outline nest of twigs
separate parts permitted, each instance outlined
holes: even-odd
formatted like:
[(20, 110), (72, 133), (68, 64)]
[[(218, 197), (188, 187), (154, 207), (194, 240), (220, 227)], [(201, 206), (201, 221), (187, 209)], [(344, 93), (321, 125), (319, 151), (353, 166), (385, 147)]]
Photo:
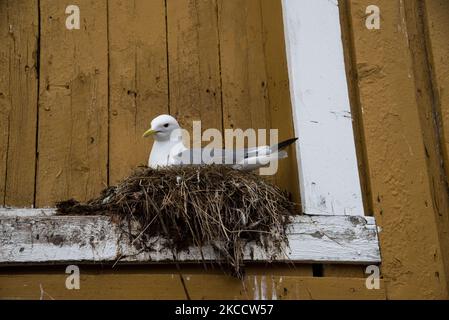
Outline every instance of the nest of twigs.
[(128, 177), (115, 186), (105, 189), (99, 198), (91, 200), (86, 203), (80, 203), (72, 199), (57, 204), (59, 214), (109, 214), (117, 216), (131, 224), (136, 224), (140, 227), (136, 235), (131, 234), (132, 242), (142, 248), (151, 249), (148, 245), (150, 238), (163, 237), (174, 254), (193, 246), (201, 248), (211, 246), (217, 254), (217, 261), (234, 275), (241, 277), (243, 273), (243, 258), (245, 247), (249, 242), (255, 241), (274, 257), (282, 252), (287, 244), (286, 229), (290, 217), (295, 211), (296, 205), (288, 199), (287, 194), (257, 175), (232, 169), (226, 166), (180, 166), (155, 169), (140, 166)]

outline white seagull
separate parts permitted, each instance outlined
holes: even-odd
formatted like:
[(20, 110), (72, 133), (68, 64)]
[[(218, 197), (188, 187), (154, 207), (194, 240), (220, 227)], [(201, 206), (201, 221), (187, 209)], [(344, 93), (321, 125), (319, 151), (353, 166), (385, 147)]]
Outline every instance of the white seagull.
[(144, 133), (143, 137), (153, 136), (155, 141), (150, 154), (148, 162), (148, 166), (154, 168), (162, 166), (193, 164), (219, 164), (230, 165), (234, 168), (246, 171), (254, 170), (268, 165), (272, 161), (287, 157), (287, 152), (282, 150), (297, 140), (297, 138), (292, 138), (272, 146), (263, 146), (233, 150), (225, 149), (208, 148), (194, 149), (187, 149), (182, 141), (182, 130), (175, 118), (166, 114), (158, 116), (151, 121), (151, 128)]

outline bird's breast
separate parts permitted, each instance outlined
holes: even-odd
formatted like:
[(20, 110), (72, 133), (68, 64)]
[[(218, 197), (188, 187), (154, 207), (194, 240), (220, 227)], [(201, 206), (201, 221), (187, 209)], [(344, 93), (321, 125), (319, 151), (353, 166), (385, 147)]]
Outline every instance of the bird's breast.
[(149, 159), (148, 164), (149, 167), (155, 168), (159, 166), (165, 166), (175, 164), (173, 160), (175, 158), (174, 155), (186, 149), (185, 148), (181, 141), (155, 141), (152, 148)]

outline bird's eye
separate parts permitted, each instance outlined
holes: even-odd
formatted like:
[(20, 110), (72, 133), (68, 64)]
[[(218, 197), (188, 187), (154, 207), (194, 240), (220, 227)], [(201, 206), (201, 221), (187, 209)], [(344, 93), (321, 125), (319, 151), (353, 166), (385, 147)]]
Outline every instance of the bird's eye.
[(163, 125), (165, 128), (166, 128), (170, 125), (167, 123)]

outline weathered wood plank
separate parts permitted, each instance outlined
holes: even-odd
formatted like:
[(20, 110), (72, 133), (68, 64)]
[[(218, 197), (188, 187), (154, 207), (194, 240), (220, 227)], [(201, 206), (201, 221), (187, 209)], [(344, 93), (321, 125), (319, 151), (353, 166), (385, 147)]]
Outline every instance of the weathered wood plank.
[(81, 0), (77, 2), (81, 13), (81, 30), (68, 30), (65, 25), (67, 16), (65, 10), (67, 5), (66, 1), (42, 0), (40, 4), (41, 20), (41, 29), (39, 113), (38, 170), (37, 175), (36, 206), (53, 205), (55, 201), (73, 197), (84, 200), (97, 196), (107, 183), (108, 99), (107, 14), (106, 0), (98, 1)]
[(417, 88), (415, 82), (412, 57), (415, 53), (410, 51), (404, 5), (405, 1), (378, 0), (377, 4), (381, 9), (382, 19), (381, 30), (368, 30), (365, 26), (366, 8), (373, 3), (369, 0), (349, 1), (351, 23), (353, 27), (354, 55), (357, 70), (360, 102), (363, 109), (362, 115), (366, 149), (369, 162), (369, 182), (371, 186), (373, 208), (377, 223), (383, 230), (380, 237), (382, 252), (382, 274), (386, 281), (389, 298), (414, 299), (447, 298), (447, 287), (445, 282), (444, 267), (439, 241), (433, 199), (434, 195), (431, 190), (419, 112), (420, 108), (416, 99)]
[[(425, 151), (430, 184), (430, 189), (433, 195), (433, 202), (442, 258), (444, 262), (446, 275), (449, 275), (449, 199), (448, 178), (445, 172), (444, 164), (445, 166), (444, 127), (442, 121), (442, 114), (436, 88), (432, 78), (435, 68), (431, 63), (431, 49), (427, 40), (426, 31), (424, 3), (418, 0), (412, 0), (404, 4), (409, 45), (411, 52), (412, 64), (416, 90), (416, 102), (418, 107)], [(438, 24), (438, 19), (430, 19), (432, 26), (434, 23)], [(449, 277), (446, 277), (446, 282), (449, 289)], [(449, 13), (445, 16), (449, 19)]]
[(108, 2), (109, 20), (109, 31), (110, 77), (109, 81), (110, 91), (109, 130), (110, 134), (109, 149), (109, 183), (113, 184), (127, 176), (135, 166), (147, 163), (152, 144), (152, 139), (143, 139), (142, 135), (150, 126), (150, 121), (159, 114), (168, 113), (168, 94), (165, 7), (165, 0), (148, 1), (144, 0), (124, 1), (113, 0)]
[(3, 217), (23, 217), (44, 216), (51, 216), (55, 214), (55, 209), (53, 208), (42, 208), (34, 209), (26, 208), (4, 207), (0, 207), (0, 215)]
[(363, 265), (356, 265), (328, 264), (324, 264), (323, 267), (323, 277), (346, 277), (361, 278), (369, 276), (365, 272), (367, 266)]
[(36, 152), (36, 141), (38, 70), (38, 31), (39, 27), (38, 14), (38, 1), (17, 0), (19, 1), (4, 0), (0, 5), (0, 64), (0, 154), (0, 203), (18, 206), (32, 206), (34, 202), (34, 189)]
[[(179, 273), (175, 271), (155, 273), (147, 267), (144, 269), (99, 271), (81, 268), (80, 290), (67, 290), (64, 285), (67, 275), (62, 268), (54, 272), (41, 273), (30, 270), (24, 274), (18, 274), (11, 272), (0, 273), (0, 299), (41, 299), (45, 300), (58, 299), (187, 299), (179, 277)], [(238, 299), (253, 300), (302, 300), (335, 299), (343, 300), (366, 299), (386, 299), (385, 285), (381, 279), (379, 290), (370, 290), (366, 288), (365, 278), (341, 278), (329, 277), (321, 278), (298, 275), (273, 274), (269, 271), (262, 275), (255, 274), (248, 270), (248, 276), (242, 281), (225, 275), (197, 273), (192, 273), (183, 269), (182, 271), (186, 289), (191, 299), (199, 300), (206, 299), (221, 299), (234, 300)]]
[(190, 131), (194, 120), (202, 120), (202, 130), (209, 128), (215, 128), (222, 131), (222, 117), (219, 52), (219, 46), (217, 20), (217, 5), (215, 0), (176, 0), (167, 2), (167, 28), (170, 94), (170, 112), (180, 123), (182, 127)]
[[(29, 215), (23, 215), (24, 208), (18, 216), (3, 213), (9, 209), (0, 209), (0, 242), (2, 249), (0, 253), (0, 264), (29, 263), (65, 263), (71, 261), (100, 262), (114, 262), (118, 259), (129, 262), (164, 262), (173, 260), (172, 252), (164, 248), (163, 240), (156, 242), (154, 253), (139, 253), (126, 237), (121, 236), (121, 227), (106, 216), (48, 216), (49, 212), (43, 212), (39, 209), (28, 209)], [(285, 248), (285, 253), (277, 257), (275, 261), (314, 262), (369, 263), (380, 263), (380, 258), (375, 220), (371, 217), (330, 216), (297, 216), (289, 229), (288, 233), (290, 248)], [(254, 244), (249, 244), (245, 252), (245, 259), (249, 261), (262, 261), (269, 260), (269, 254)], [(198, 248), (190, 248), (188, 252), (179, 252), (178, 261), (193, 262), (201, 260), (201, 254)], [(212, 260), (216, 257), (211, 248), (207, 247), (202, 249), (205, 260)]]
[[(261, 10), (261, 5), (259, 0), (240, 1), (236, 0), (218, 0), (218, 10), (222, 82), (223, 106), (223, 121), (225, 129), (234, 128), (240, 128), (244, 130), (248, 128), (259, 129), (269, 129), (269, 118), (266, 69), (265, 64)], [(259, 144), (265, 144), (264, 140)]]
[(424, 15), (426, 23), (427, 39), (429, 47), (429, 58), (431, 62), (433, 81), (435, 93), (435, 106), (440, 113), (439, 125), (441, 125), (441, 140), (445, 163), (446, 175), (449, 178), (449, 95), (447, 92), (449, 89), (449, 43), (447, 33), (449, 29), (449, 2), (444, 0), (423, 1), (425, 9)]
[[(266, 70), (267, 74), (267, 81), (269, 112), (270, 128), (279, 129), (279, 142), (295, 136), (292, 113), (285, 46), (282, 7), (281, 1), (261, 1), (261, 10), (263, 26), (263, 38)], [(289, 157), (279, 162), (275, 180), (276, 184), (285, 190), (289, 191), (296, 202), (300, 203), (298, 171), (296, 156), (296, 148), (292, 146), (289, 150)]]
[[(0, 205), (4, 205), (5, 196), (6, 180), (7, 156), (8, 145), (9, 125), (10, 99), (9, 101), (9, 72), (10, 68), (9, 53), (9, 46), (3, 45), (0, 48), (0, 151)], [(8, 12), (7, 6), (8, 2), (6, 1), (0, 1), (0, 39), (2, 43), (9, 43), (9, 29), (7, 12)]]
[(365, 215), (372, 215), (371, 191), (370, 188), (368, 170), (368, 160), (364, 143), (363, 119), (361, 115), (362, 111), (361, 105), (359, 99), (358, 90), (357, 67), (355, 61), (353, 46), (353, 36), (349, 5), (349, 1), (338, 1), (338, 5), (340, 14), (340, 20), (343, 49), (348, 86), (351, 114), (353, 127), (356, 152), (364, 208)]
[(338, 6), (335, 2), (326, 0), (306, 1), (283, 0), (285, 36), (294, 121), (296, 134), (300, 138), (297, 144), (298, 164), (300, 179), (301, 202), (305, 213), (310, 214), (345, 215), (364, 215), (364, 211), (357, 162), (343, 50)]

